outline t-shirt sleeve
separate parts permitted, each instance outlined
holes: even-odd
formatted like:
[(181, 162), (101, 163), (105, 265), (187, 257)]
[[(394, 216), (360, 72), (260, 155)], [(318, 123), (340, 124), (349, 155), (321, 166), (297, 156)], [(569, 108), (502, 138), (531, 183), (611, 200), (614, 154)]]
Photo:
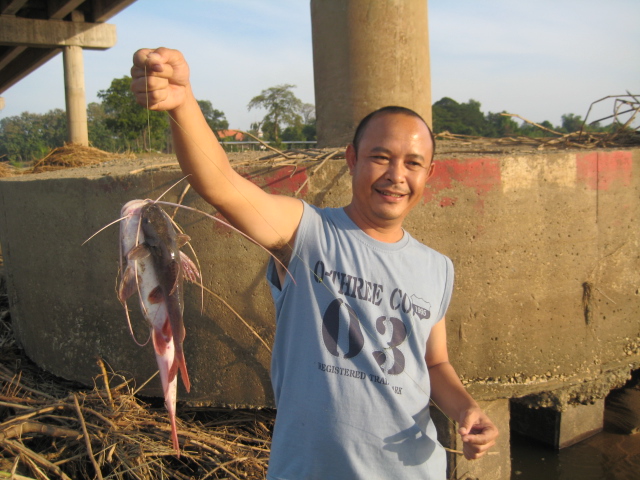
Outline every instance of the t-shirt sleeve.
[(436, 323), (442, 319), (445, 315), (450, 303), (452, 295), (453, 290), (454, 278), (454, 269), (452, 261), (448, 257), (443, 255), (445, 262), (445, 269), (446, 275), (445, 282), (445, 286), (441, 303)]
[(289, 273), (286, 275), (284, 285), (281, 285), (274, 258), (270, 257), (266, 273), (266, 278), (272, 294), (273, 299), (277, 303), (279, 298), (288, 285), (292, 280), (292, 276), (297, 264), (300, 260), (298, 255), (300, 246), (304, 244), (309, 224), (312, 220), (313, 213), (313, 209), (306, 201), (301, 200), (303, 204), (303, 213), (296, 234), (290, 260), (287, 266)]

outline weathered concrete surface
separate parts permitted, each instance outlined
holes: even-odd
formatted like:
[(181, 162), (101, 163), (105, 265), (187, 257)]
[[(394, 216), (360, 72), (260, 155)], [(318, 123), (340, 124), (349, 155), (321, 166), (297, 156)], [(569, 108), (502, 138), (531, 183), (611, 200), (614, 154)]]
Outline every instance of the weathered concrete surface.
[[(451, 360), (471, 390), (480, 400), (530, 396), (537, 405), (562, 409), (567, 405), (590, 403), (625, 383), (631, 369), (638, 367), (640, 338), (640, 149), (622, 151), (523, 153), (487, 156), (438, 156), (438, 170), (425, 195), (424, 202), (408, 219), (407, 228), (417, 238), (451, 257), (456, 267), (456, 287), (447, 319)], [(117, 227), (103, 232), (84, 246), (80, 244), (94, 231), (117, 217), (120, 207), (131, 198), (156, 197), (181, 176), (178, 171), (149, 171), (130, 175), (133, 165), (116, 162), (98, 167), (11, 178), (0, 181), (0, 230), (14, 325), (19, 341), (38, 364), (58, 375), (88, 383), (98, 371), (94, 359), (101, 355), (115, 370), (134, 375), (140, 384), (156, 370), (151, 347), (138, 348), (131, 339), (114, 290), (117, 271)], [(187, 286), (185, 351), (193, 385), (190, 396), (181, 391), (180, 398), (210, 404), (271, 405), (268, 350), (218, 299), (205, 294), (205, 313), (201, 316), (198, 287)], [(176, 219), (192, 237), (202, 265), (206, 285), (239, 312), (268, 343), (273, 335), (273, 309), (263, 277), (267, 257), (258, 247), (196, 215), (180, 214)], [(325, 163), (302, 190), (303, 199), (319, 205), (338, 206), (348, 203), (350, 178), (343, 160)], [(295, 168), (252, 170), (255, 181), (274, 191), (291, 194), (308, 179), (305, 165)], [(195, 195), (189, 192), (184, 203), (210, 211)], [(146, 328), (138, 318), (134, 324), (139, 339), (146, 340)], [(158, 381), (147, 386), (146, 393), (160, 394)], [(591, 295), (583, 301), (585, 281), (591, 285)], [(176, 200), (180, 186), (167, 197)], [(137, 313), (137, 303), (130, 302), (131, 310)]]

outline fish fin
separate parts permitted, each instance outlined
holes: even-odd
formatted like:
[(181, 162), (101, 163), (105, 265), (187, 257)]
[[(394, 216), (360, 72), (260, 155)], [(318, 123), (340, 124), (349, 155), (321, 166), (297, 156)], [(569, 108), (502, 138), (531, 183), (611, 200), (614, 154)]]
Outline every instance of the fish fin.
[(148, 298), (149, 302), (153, 304), (157, 304), (162, 302), (164, 299), (163, 293), (162, 289), (160, 285), (158, 285), (149, 293)]
[(168, 295), (170, 296), (174, 294), (179, 284), (180, 280), (180, 276), (182, 275), (180, 262), (176, 261), (177, 260), (172, 260), (170, 266), (169, 264), (169, 269), (171, 277), (170, 278), (170, 282), (172, 286)]
[(173, 364), (171, 370), (177, 372), (178, 368), (181, 373), (182, 381), (187, 392), (190, 392), (190, 381), (189, 376), (187, 370), (183, 349), (176, 347), (175, 355)]
[(125, 270), (118, 289), (118, 297), (121, 303), (125, 303), (127, 299), (137, 291), (137, 285), (135, 271), (130, 264)]
[(176, 239), (176, 244), (178, 248), (180, 248), (186, 244), (191, 240), (190, 236), (183, 233), (179, 234), (177, 234)]
[(184, 252), (180, 252), (180, 258), (182, 266), (183, 276), (185, 279), (193, 283), (197, 282), (200, 278), (200, 272), (195, 264)]
[(168, 382), (172, 382), (176, 376), (177, 374), (178, 368), (179, 366), (177, 361), (174, 357), (174, 360), (169, 370), (168, 375)]
[(150, 252), (147, 244), (141, 243), (132, 248), (127, 254), (127, 259), (130, 261), (137, 261), (146, 258), (150, 255)]
[(171, 340), (172, 337), (170, 324), (168, 319), (166, 319), (161, 329), (153, 328), (152, 332), (152, 336), (155, 353), (160, 356), (164, 356), (166, 352), (168, 344)]

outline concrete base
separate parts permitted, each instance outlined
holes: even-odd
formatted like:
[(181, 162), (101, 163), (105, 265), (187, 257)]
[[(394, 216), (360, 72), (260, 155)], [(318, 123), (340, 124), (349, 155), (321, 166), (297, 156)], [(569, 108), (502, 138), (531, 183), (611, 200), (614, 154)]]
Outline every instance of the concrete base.
[(533, 438), (559, 450), (575, 444), (602, 431), (604, 418), (604, 399), (599, 399), (594, 404), (580, 405), (571, 405), (560, 411), (553, 408), (531, 408), (515, 401), (511, 408), (511, 428), (516, 432), (527, 437)]
[(457, 432), (459, 424), (449, 419), (438, 409), (432, 406), (431, 413), (438, 432), (438, 439), (443, 446), (449, 450), (447, 455), (448, 459), (447, 478), (455, 478), (491, 480), (507, 480), (511, 478), (510, 436), (509, 430), (510, 420), (510, 409), (509, 400), (505, 399), (490, 401), (478, 401), (481, 407), (498, 427), (500, 435), (495, 446), (483, 457), (477, 460), (468, 460), (460, 453), (463, 447), (462, 442)]
[[(509, 398), (541, 393), (537, 406), (562, 410), (562, 405), (605, 397), (611, 389), (625, 384), (630, 364), (640, 361), (640, 247), (640, 149), (621, 151), (530, 153), (450, 158), (443, 141), (423, 200), (407, 217), (405, 227), (415, 238), (452, 258), (456, 271), (456, 292), (447, 313), (448, 348), (459, 375), (472, 387), (486, 387), (479, 399)], [(123, 159), (89, 167), (0, 179), (0, 234), (13, 327), (18, 341), (34, 362), (58, 376), (89, 384), (100, 371), (94, 360), (100, 356), (112, 369), (142, 385), (157, 369), (152, 345), (138, 348), (129, 333), (123, 309), (114, 292), (118, 270), (118, 227), (111, 227), (81, 246), (90, 235), (117, 218), (122, 205), (135, 198), (156, 198), (183, 176), (177, 169), (158, 169), (159, 165), (175, 162), (175, 156), (129, 160)], [(201, 405), (272, 406), (273, 398), (269, 374), (270, 353), (267, 346), (274, 338), (274, 306), (264, 277), (267, 255), (258, 247), (201, 216), (183, 210), (175, 219), (186, 230), (199, 257), (205, 286), (219, 297), (206, 294), (203, 314), (199, 288), (185, 285), (185, 353), (192, 383), (190, 394), (180, 390), (179, 399)], [(271, 169), (261, 161), (241, 172), (272, 193), (291, 195), (297, 192), (310, 204), (335, 208), (349, 203), (351, 179), (344, 161), (337, 158), (318, 168), (317, 162)], [(135, 298), (129, 304), (137, 339), (145, 342), (149, 333)], [(592, 292), (593, 316), (586, 324), (583, 305), (584, 283), (598, 281)], [(186, 206), (213, 211), (192, 191), (183, 199)], [(159, 379), (146, 385), (144, 395), (163, 395)], [(184, 187), (180, 184), (163, 198), (175, 202)], [(541, 394), (570, 383), (567, 392)], [(248, 328), (219, 298), (232, 307), (252, 328)], [(517, 385), (528, 391), (513, 394)]]

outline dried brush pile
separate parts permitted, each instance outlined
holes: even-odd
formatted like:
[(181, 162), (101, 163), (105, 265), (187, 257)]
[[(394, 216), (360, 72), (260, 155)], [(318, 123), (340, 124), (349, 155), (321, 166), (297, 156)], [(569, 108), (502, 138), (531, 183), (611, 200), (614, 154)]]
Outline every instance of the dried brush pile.
[(17, 168), (6, 162), (0, 162), (0, 178), (8, 177), (20, 174), (21, 173), (20, 169)]
[(264, 479), (270, 450), (270, 441), (274, 418), (273, 412), (224, 409), (196, 409), (179, 408), (178, 429), (182, 450), (179, 459), (171, 447), (169, 419), (162, 405), (152, 405), (139, 398), (133, 385), (120, 375), (108, 373), (101, 361), (103, 374), (97, 378), (93, 389), (84, 389), (54, 377), (37, 368), (17, 349), (10, 323), (6, 289), (0, 289), (0, 450), (0, 478), (25, 479), (145, 479)]
[(36, 162), (33, 167), (24, 173), (37, 173), (54, 170), (92, 165), (119, 158), (133, 158), (133, 155), (125, 155), (106, 152), (95, 148), (72, 143), (68, 143), (61, 147), (56, 148), (52, 150), (44, 157)]

